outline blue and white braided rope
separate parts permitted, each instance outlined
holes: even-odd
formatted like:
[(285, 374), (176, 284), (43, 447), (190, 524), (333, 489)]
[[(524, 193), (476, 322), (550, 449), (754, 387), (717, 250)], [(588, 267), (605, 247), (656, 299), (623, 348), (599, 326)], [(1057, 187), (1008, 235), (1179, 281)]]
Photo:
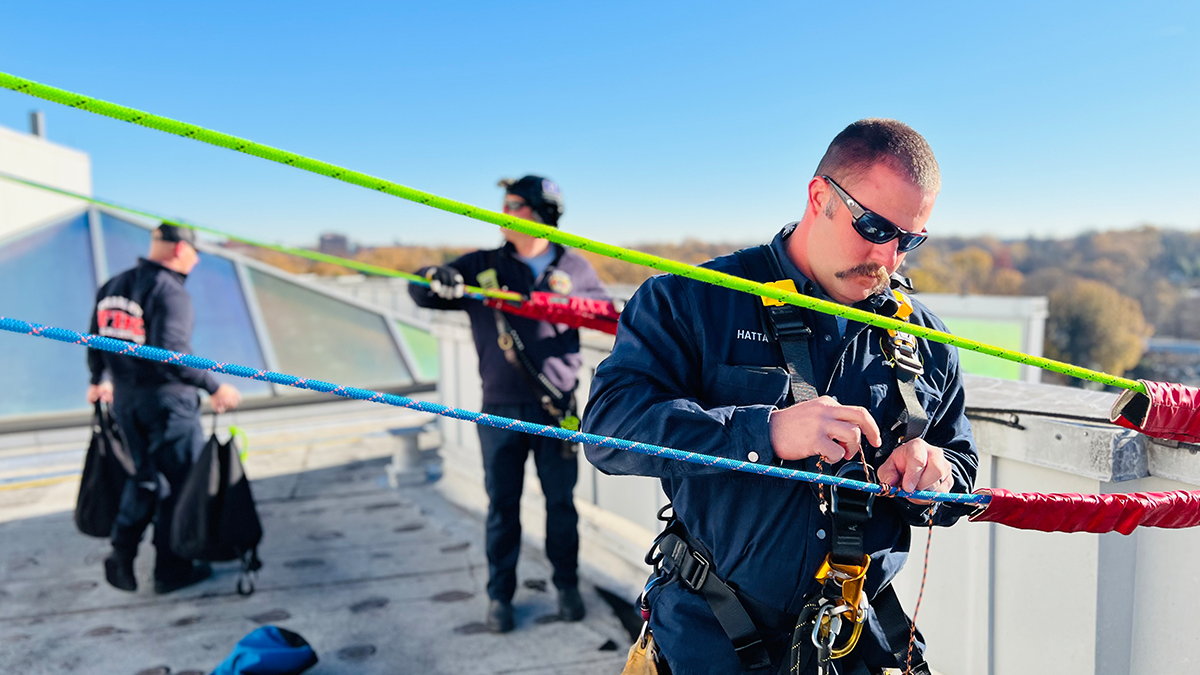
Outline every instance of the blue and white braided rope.
[(475, 412), (417, 400), (402, 396), (335, 384), (233, 364), (221, 363), (205, 358), (69, 330), (0, 317), (0, 330), (56, 340), (122, 355), (179, 365), (354, 399), (396, 406), (493, 427), (568, 441), (628, 451), (729, 470), (847, 488), (876, 494), (961, 504), (984, 505), (991, 499), (987, 494), (938, 493), (925, 491), (910, 492), (841, 477), (759, 464), (679, 450), (640, 442), (629, 441)]

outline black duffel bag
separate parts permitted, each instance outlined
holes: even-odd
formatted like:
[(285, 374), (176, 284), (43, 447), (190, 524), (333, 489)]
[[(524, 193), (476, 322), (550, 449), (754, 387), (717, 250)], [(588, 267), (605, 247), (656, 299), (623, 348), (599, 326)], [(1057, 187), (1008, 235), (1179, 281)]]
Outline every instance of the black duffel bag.
[(262, 566), (256, 552), (263, 533), (248, 480), (245, 475), (236, 444), (233, 438), (223, 443), (216, 437), (214, 416), (214, 430), (183, 485), (175, 508), (171, 530), (171, 548), (176, 555), (194, 560), (213, 561), (241, 560), (242, 566), (237, 588), (239, 594), (250, 595), (254, 590), (254, 573)]
[(135, 471), (135, 466), (109, 407), (97, 401), (92, 426), (92, 436), (86, 456), (74, 516), (78, 530), (85, 535), (110, 538), (127, 480)]

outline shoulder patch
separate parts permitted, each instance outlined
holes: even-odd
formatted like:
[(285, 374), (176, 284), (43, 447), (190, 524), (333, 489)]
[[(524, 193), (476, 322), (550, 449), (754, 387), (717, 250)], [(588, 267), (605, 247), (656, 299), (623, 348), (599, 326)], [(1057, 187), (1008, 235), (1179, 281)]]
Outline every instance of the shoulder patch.
[(569, 274), (560, 269), (555, 269), (549, 276), (547, 282), (551, 290), (562, 295), (568, 295), (573, 288), (573, 283)]
[(480, 286), (481, 287), (487, 289), (495, 289), (499, 288), (498, 276), (496, 271), (494, 268), (490, 268), (477, 273), (476, 278)]

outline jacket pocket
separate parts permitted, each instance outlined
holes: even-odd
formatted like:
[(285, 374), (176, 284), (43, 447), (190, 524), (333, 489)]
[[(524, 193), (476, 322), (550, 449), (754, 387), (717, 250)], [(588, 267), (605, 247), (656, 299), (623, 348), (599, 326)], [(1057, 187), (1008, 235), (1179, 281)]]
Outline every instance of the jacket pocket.
[(781, 405), (787, 396), (789, 384), (789, 373), (781, 367), (766, 367), (740, 366), (721, 364), (717, 368), (715, 381), (709, 396), (710, 402), (716, 405), (735, 405), (739, 406), (756, 405)]

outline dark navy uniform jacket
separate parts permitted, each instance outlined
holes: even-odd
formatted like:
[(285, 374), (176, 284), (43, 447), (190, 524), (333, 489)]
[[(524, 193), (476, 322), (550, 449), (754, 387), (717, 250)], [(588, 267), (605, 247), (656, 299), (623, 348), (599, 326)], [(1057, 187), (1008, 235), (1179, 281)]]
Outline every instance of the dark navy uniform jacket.
[[(645, 281), (623, 311), (613, 352), (597, 369), (582, 427), (587, 432), (735, 459), (778, 465), (768, 430), (768, 414), (788, 404), (789, 380), (782, 352), (766, 326), (759, 297), (675, 276), (658, 276)], [(789, 615), (799, 614), (807, 596), (820, 590), (813, 577), (829, 549), (830, 523), (810, 485), (588, 445), (587, 458), (605, 474), (657, 476), (683, 527), (712, 553), (716, 574), (759, 602)], [(878, 468), (897, 444), (899, 432), (890, 431), (904, 409), (893, 370), (886, 362), (881, 345), (884, 330), (849, 321), (842, 338), (834, 316), (803, 310), (814, 335), (811, 349), (817, 394), (835, 397), (842, 404), (867, 408), (884, 434), (884, 447), (876, 453), (867, 445), (868, 460)], [(651, 591), (651, 627), (675, 674), (742, 672), (735, 652), (702, 596), (688, 592), (676, 581)], [(956, 349), (926, 340), (917, 341), (926, 372), (916, 382), (918, 398), (931, 419), (924, 440), (943, 449), (953, 468), (954, 492), (971, 491), (978, 460), (964, 406), (964, 393)], [(873, 556), (866, 585), (870, 597), (893, 578), (906, 560), (910, 537), (909, 525), (922, 523), (926, 508), (903, 500), (877, 499), (865, 536), (866, 552)], [(771, 243), (786, 273), (804, 294), (824, 296), (795, 266), (784, 251), (790, 225)], [(760, 281), (769, 280), (769, 271), (745, 271), (734, 254), (707, 262), (704, 267)], [(945, 331), (945, 325), (915, 300), (911, 322)], [(957, 519), (944, 508), (933, 512), (933, 523), (947, 526)], [(883, 298), (876, 296), (856, 306), (870, 310)], [(872, 642), (866, 630), (861, 644)]]
[[(112, 278), (99, 289), (90, 327), (91, 333), (187, 354), (191, 353), (191, 338), (195, 321), (194, 311), (190, 296), (184, 287), (185, 275), (168, 269), (152, 261), (139, 258), (137, 266)], [(204, 389), (211, 394), (217, 390), (218, 384), (210, 372), (183, 366), (121, 356), (97, 350), (88, 350), (88, 359), (92, 384), (100, 384), (105, 369), (111, 373), (115, 391), (131, 393), (135, 390), (173, 390), (180, 394), (193, 395), (195, 386)]]
[[(551, 244), (556, 253), (554, 260), (540, 278), (535, 279), (529, 266), (515, 257), (515, 247), (508, 243), (499, 249), (481, 250), (466, 254), (449, 264), (461, 273), (467, 285), (484, 285), (478, 276), (494, 267), (499, 285), (504, 289), (525, 295), (533, 291), (554, 292), (566, 295), (605, 300), (610, 299), (589, 262), (577, 253), (556, 244)], [(419, 305), (426, 308), (466, 310), (469, 316), (479, 359), (479, 370), (483, 385), (483, 404), (513, 404), (540, 403), (541, 395), (506, 359), (497, 342), (499, 336), (493, 309), (472, 298), (446, 300), (436, 295), (426, 286), (409, 284), (410, 297)], [(505, 313), (506, 319), (521, 338), (530, 361), (562, 392), (575, 390), (578, 371), (582, 363), (578, 329)], [(426, 267), (416, 273), (423, 275), (430, 268)]]

